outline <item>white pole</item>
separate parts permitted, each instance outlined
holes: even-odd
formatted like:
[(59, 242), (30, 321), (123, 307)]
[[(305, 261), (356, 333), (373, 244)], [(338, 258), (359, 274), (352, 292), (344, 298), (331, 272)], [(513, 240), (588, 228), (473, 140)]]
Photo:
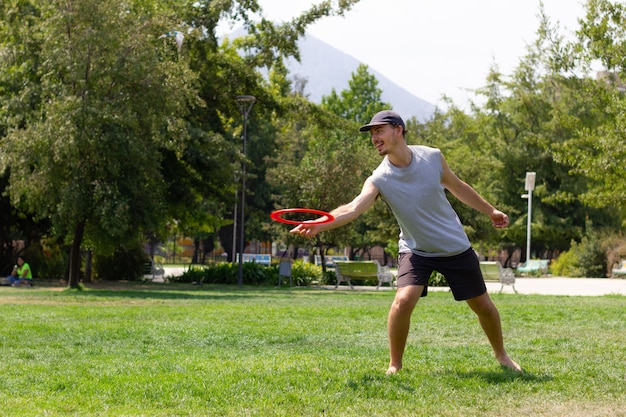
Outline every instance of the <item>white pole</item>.
[(528, 204), (527, 227), (527, 235), (526, 258), (526, 262), (527, 264), (530, 259), (531, 235), (531, 227), (532, 205), (532, 190), (529, 190), (528, 195)]
[(531, 228), (532, 206), (532, 192), (535, 187), (536, 172), (526, 172), (525, 185), (525, 190), (528, 191), (528, 194), (523, 196), (528, 198), (527, 228), (527, 236), (526, 259), (526, 264), (530, 260), (531, 238)]

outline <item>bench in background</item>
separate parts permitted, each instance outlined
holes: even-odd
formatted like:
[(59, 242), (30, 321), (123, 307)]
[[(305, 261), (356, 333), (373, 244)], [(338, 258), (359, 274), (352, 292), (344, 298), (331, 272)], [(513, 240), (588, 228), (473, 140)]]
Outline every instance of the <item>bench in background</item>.
[(535, 273), (546, 274), (548, 270), (549, 260), (547, 259), (531, 259), (522, 264), (517, 267), (517, 271), (521, 273)]
[(142, 281), (147, 282), (168, 282), (168, 280), (165, 276), (164, 266), (161, 263), (153, 261), (148, 261), (144, 263), (144, 265)]
[[(326, 266), (326, 267), (330, 268), (334, 268), (335, 266), (335, 261), (346, 261), (350, 260), (348, 256), (333, 255), (325, 255), (324, 258)], [(317, 266), (321, 266), (321, 256), (319, 255), (315, 255), (314, 259), (316, 267)]]
[(496, 281), (501, 283), (501, 287), (500, 292), (502, 292), (505, 285), (511, 285), (515, 293), (518, 293), (514, 286), (516, 277), (512, 269), (510, 268), (503, 268), (500, 262), (494, 261), (480, 261), (480, 267), (483, 277), (485, 281)]
[(622, 260), (615, 266), (617, 267), (612, 269), (612, 276), (615, 277), (619, 275), (626, 275), (626, 260)]
[[(271, 266), (271, 255), (269, 254), (258, 254), (244, 253), (243, 256), (243, 262), (253, 262), (267, 266)], [(238, 263), (239, 258), (239, 254), (237, 254), (236, 259)]]
[(394, 281), (395, 277), (394, 275), (387, 266), (382, 266), (376, 261), (335, 261), (337, 282), (335, 288), (337, 288), (341, 282), (347, 282), (351, 289), (354, 288), (351, 282), (351, 279), (374, 280), (378, 281), (377, 287), (378, 290), (383, 283), (389, 283), (391, 288), (395, 289)]

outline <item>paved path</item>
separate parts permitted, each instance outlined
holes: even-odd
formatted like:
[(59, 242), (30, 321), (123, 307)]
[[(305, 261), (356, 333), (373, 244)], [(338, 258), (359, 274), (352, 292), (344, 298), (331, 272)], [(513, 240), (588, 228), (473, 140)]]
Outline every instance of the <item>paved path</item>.
[[(578, 278), (551, 277), (547, 278), (516, 278), (515, 289), (521, 294), (565, 295), (574, 296), (596, 296), (617, 294), (626, 296), (626, 279), (596, 278)], [(177, 266), (175, 267), (165, 266), (165, 276), (174, 276), (182, 274), (187, 268), (187, 266)], [(501, 284), (494, 282), (487, 282), (487, 288), (489, 293), (496, 293), (500, 291)], [(448, 287), (429, 287), (429, 291), (447, 291)], [(514, 293), (513, 288), (509, 285), (505, 285), (502, 293)], [(375, 290), (375, 287), (369, 286), (367, 287), (354, 287), (358, 290)], [(390, 290), (389, 286), (386, 284), (380, 288), (383, 290)], [(348, 290), (349, 286), (340, 286), (339, 289), (344, 290)], [(334, 286), (323, 286), (323, 288), (330, 289), (334, 289)]]
[[(519, 294), (561, 295), (568, 296), (590, 296), (613, 295), (621, 295), (626, 296), (626, 279), (613, 279), (607, 278), (603, 279), (551, 277), (549, 278), (516, 278), (515, 288)], [(500, 292), (501, 284), (496, 282), (486, 282), (488, 293), (496, 293)], [(376, 290), (376, 286), (355, 286), (355, 290)], [(429, 291), (448, 291), (449, 287), (429, 287)], [(513, 288), (509, 285), (505, 285), (502, 291), (504, 293), (514, 293)], [(341, 285), (338, 289), (345, 290), (351, 290), (347, 285)], [(384, 285), (381, 290), (390, 290), (389, 285)], [(334, 289), (334, 286), (322, 286), (326, 289)]]
[[(609, 295), (613, 294), (626, 295), (626, 279), (594, 278), (575, 278), (551, 277), (549, 278), (520, 278), (516, 279), (515, 288), (519, 293), (526, 294), (561, 295), (566, 295), (577, 296), (581, 295), (592, 296)], [(491, 293), (500, 291), (501, 284), (494, 282), (487, 282), (488, 291)], [(503, 291), (507, 293), (514, 293), (511, 286), (505, 285)]]

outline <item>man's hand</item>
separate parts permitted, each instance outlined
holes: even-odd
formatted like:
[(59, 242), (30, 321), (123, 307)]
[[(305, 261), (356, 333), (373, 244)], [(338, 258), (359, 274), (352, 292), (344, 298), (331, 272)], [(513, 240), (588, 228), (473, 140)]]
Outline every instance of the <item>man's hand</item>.
[(290, 233), (294, 234), (298, 234), (304, 237), (309, 238), (313, 237), (319, 233), (320, 233), (319, 225), (314, 224), (305, 222), (300, 224), (291, 230), (290, 229)]
[(509, 220), (508, 216), (504, 213), (496, 209), (494, 209), (489, 215), (489, 216), (492, 221), (493, 226), (497, 228), (504, 228), (508, 226), (509, 224)]

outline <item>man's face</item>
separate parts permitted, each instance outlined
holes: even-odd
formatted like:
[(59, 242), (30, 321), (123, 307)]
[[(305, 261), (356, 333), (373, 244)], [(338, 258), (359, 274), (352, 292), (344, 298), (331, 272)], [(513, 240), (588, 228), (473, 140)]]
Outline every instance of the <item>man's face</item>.
[(378, 151), (380, 156), (384, 156), (388, 154), (393, 147), (397, 144), (398, 138), (402, 139), (402, 127), (387, 124), (385, 125), (373, 126), (370, 130), (372, 143)]

